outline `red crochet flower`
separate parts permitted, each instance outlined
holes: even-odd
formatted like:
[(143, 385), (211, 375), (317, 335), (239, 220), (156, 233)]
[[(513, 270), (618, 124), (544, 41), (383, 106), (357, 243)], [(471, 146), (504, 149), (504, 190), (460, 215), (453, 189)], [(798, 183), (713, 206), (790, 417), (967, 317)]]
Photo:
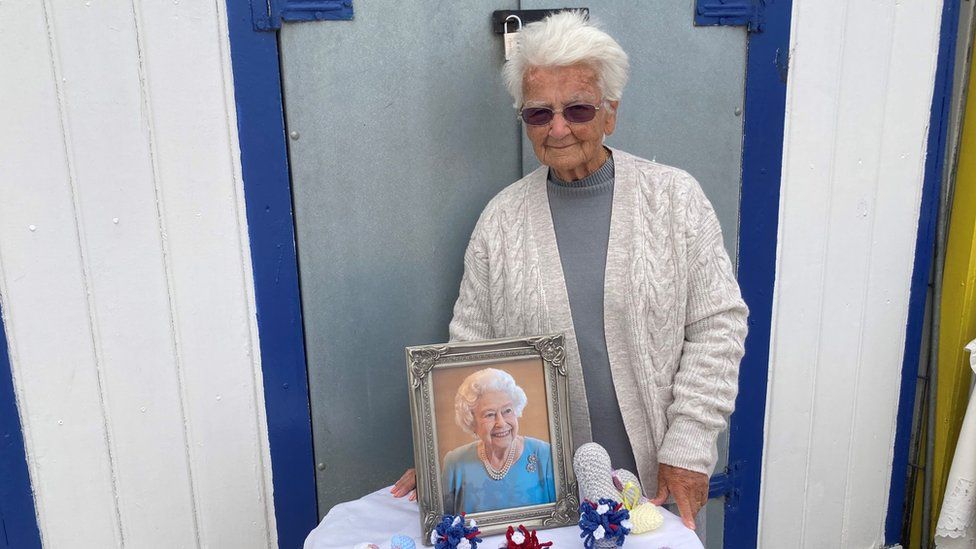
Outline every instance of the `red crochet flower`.
[(506, 535), (507, 544), (504, 549), (540, 549), (552, 546), (553, 542), (548, 542), (540, 543), (535, 530), (529, 531), (523, 525), (519, 525), (517, 530), (509, 525)]

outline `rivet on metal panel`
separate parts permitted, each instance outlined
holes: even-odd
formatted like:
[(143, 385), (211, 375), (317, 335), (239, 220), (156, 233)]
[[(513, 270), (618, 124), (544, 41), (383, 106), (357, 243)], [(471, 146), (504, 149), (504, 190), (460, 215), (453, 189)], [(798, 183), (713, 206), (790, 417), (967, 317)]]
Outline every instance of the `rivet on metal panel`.
[(36, 226), (32, 224), (28, 226), (28, 229), (32, 232), (36, 231)]
[(742, 112), (742, 108), (740, 107), (736, 107), (734, 110), (734, 115), (737, 116), (741, 116)]
[(118, 217), (116, 217), (112, 219), (113, 224), (118, 224), (119, 222), (120, 221)]
[(298, 140), (300, 136), (299, 132), (297, 131), (291, 131), (289, 134), (290, 138), (294, 140)]
[(289, 388), (289, 384), (288, 383), (284, 383), (283, 386), (284, 389), (288, 389)]
[(321, 462), (317, 464), (317, 469), (320, 471), (324, 471), (326, 467), (327, 466), (323, 463)]

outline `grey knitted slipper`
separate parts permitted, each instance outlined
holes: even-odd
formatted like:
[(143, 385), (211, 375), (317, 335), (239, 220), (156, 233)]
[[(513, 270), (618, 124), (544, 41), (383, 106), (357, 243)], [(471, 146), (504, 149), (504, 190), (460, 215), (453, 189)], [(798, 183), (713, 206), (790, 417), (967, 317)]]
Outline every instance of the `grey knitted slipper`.
[(616, 490), (620, 493), (621, 501), (626, 501), (635, 506), (643, 502), (649, 501), (649, 497), (645, 494), (643, 489), (637, 476), (631, 472), (625, 469), (618, 469), (613, 472), (613, 479)]
[[(595, 443), (586, 443), (578, 448), (574, 457), (574, 469), (579, 487), (580, 501), (588, 500), (595, 503), (602, 498), (611, 499), (619, 502), (621, 497), (614, 485), (612, 468), (609, 455), (603, 447)], [(617, 547), (615, 540), (603, 539), (595, 540), (594, 547), (600, 549)]]

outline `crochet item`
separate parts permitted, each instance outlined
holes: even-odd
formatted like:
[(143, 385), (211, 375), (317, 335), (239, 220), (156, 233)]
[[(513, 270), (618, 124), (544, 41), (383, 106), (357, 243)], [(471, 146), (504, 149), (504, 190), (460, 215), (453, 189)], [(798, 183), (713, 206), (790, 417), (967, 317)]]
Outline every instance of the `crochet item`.
[(650, 501), (644, 493), (641, 485), (636, 475), (625, 469), (617, 469), (612, 473), (614, 486), (621, 496), (620, 500), (629, 511), (638, 505)]
[(644, 494), (638, 479), (634, 474), (624, 469), (619, 469), (613, 472), (614, 485), (621, 494), (621, 501), (630, 513), (630, 518), (632, 525), (631, 533), (640, 534), (655, 530), (663, 525), (663, 517), (658, 509)]
[(410, 537), (403, 535), (395, 535), (391, 540), (391, 549), (416, 549), (415, 543)]
[(442, 519), (431, 532), (430, 540), (436, 549), (476, 549), (481, 540), (478, 536), (480, 532), (474, 519), (470, 520), (470, 526), (465, 526), (465, 513), (456, 516), (452, 515), (444, 515)]
[(642, 503), (630, 510), (631, 533), (636, 534), (641, 534), (655, 530), (661, 527), (664, 521), (663, 516), (657, 506), (649, 502)]
[(603, 447), (596, 443), (590, 443), (582, 444), (575, 452), (573, 464), (579, 488), (580, 501), (588, 500), (595, 501), (602, 499), (608, 499), (620, 501), (621, 497), (613, 482), (613, 471), (608, 453)]
[(626, 535), (630, 533), (631, 525), (629, 518), (629, 513), (623, 505), (611, 499), (602, 498), (595, 502), (587, 500), (580, 504), (580, 518), (578, 523), (581, 530), (580, 536), (583, 540), (584, 549), (606, 549), (623, 546)]
[(499, 549), (540, 549), (552, 546), (554, 542), (539, 542), (537, 535), (535, 530), (529, 531), (523, 525), (519, 525), (517, 530), (511, 526), (507, 527), (506, 540), (503, 544), (499, 546)]

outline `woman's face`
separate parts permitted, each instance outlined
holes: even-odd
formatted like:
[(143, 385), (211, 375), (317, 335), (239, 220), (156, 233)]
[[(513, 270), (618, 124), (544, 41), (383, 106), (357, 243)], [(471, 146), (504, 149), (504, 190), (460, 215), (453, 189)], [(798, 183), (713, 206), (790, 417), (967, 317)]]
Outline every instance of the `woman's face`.
[(567, 67), (533, 67), (526, 71), (523, 81), (523, 107), (546, 107), (556, 111), (577, 103), (585, 103), (600, 107), (594, 119), (585, 123), (568, 123), (561, 113), (557, 113), (549, 124), (542, 126), (525, 125), (526, 132), (541, 163), (552, 168), (560, 179), (567, 181), (580, 179), (594, 172), (601, 167), (606, 158), (603, 149), (604, 136), (612, 134), (615, 129), (617, 101), (610, 102), (612, 109), (607, 107), (598, 86), (596, 71), (585, 65), (575, 65)]
[(475, 424), (475, 433), (488, 450), (504, 450), (514, 443), (518, 434), (518, 419), (512, 399), (505, 391), (487, 391), (481, 395), (475, 404), (474, 414)]

